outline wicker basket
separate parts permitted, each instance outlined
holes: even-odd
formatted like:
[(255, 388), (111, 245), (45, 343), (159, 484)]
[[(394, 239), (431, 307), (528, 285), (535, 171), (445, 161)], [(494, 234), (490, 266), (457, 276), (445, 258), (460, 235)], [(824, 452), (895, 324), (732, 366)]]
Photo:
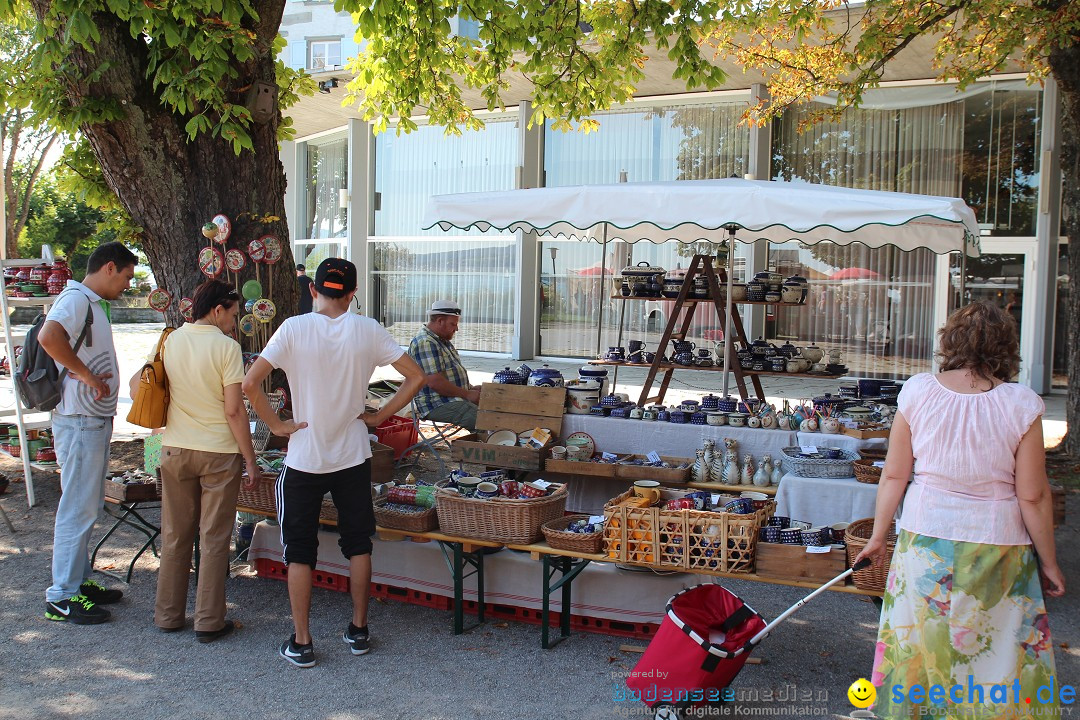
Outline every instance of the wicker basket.
[(801, 448), (797, 446), (783, 448), (783, 462), (791, 474), (802, 477), (827, 478), (844, 478), (853, 476), (853, 461), (860, 458), (859, 453), (843, 450), (841, 459), (800, 458)]
[[(853, 581), (856, 587), (863, 590), (880, 592), (884, 590), (897, 537), (895, 527), (891, 527), (886, 540), (885, 560), (881, 567), (871, 566), (853, 573)], [(847, 562), (849, 567), (853, 564), (856, 556), (864, 549), (873, 533), (874, 518), (867, 518), (852, 522), (845, 531), (845, 542), (847, 550)]]
[(259, 478), (254, 488), (250, 490), (241, 485), (237, 500), (237, 506), (273, 516), (277, 514), (275, 498), (275, 488), (277, 475), (263, 473)]
[(866, 458), (853, 461), (853, 469), (855, 477), (859, 482), (870, 484), (878, 484), (883, 469), (872, 464), (876, 461)]
[(487, 540), (507, 544), (529, 544), (537, 541), (543, 536), (541, 528), (544, 523), (563, 516), (568, 493), (565, 484), (553, 484), (557, 487), (552, 494), (541, 498), (515, 499), (498, 497), (487, 499), (468, 498), (450, 490), (439, 490), (436, 494), (436, 506), (440, 529), (449, 535)]
[[(687, 510), (671, 510), (659, 507), (640, 507), (624, 504), (634, 494), (632, 489), (612, 499), (605, 506), (604, 549), (609, 559), (619, 562), (685, 570), (690, 569), (714, 570), (722, 572), (752, 572), (760, 528), (766, 524), (776, 509), (775, 500), (766, 501), (763, 507), (749, 514)], [(686, 495), (683, 491), (661, 488), (661, 502)]]
[(590, 533), (576, 533), (565, 530), (572, 521), (589, 519), (590, 515), (571, 515), (546, 522), (542, 527), (542, 531), (549, 545), (553, 548), (590, 554), (600, 553), (603, 546), (603, 535), (602, 531)]
[(887, 448), (871, 447), (873, 448), (859, 448), (858, 452), (862, 459), (877, 460), (885, 460), (887, 455)]
[(380, 497), (374, 503), (374, 512), (377, 525), (382, 527), (414, 532), (424, 532), (435, 530), (438, 526), (438, 520), (435, 508), (428, 508), (418, 513), (406, 513), (386, 507), (387, 501), (385, 497)]

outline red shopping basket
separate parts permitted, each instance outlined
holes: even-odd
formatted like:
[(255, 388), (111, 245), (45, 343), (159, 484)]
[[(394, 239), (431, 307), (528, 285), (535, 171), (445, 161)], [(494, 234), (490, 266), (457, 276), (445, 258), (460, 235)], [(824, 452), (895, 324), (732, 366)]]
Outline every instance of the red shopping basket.
[(703, 584), (681, 591), (669, 600), (665, 619), (626, 682), (634, 697), (649, 706), (715, 700), (720, 699), (719, 693), (713, 692), (727, 687), (745, 663), (752, 648), (749, 641), (767, 626), (763, 618), (733, 593), (716, 584)]
[(395, 415), (385, 421), (373, 431), (381, 444), (389, 446), (393, 449), (395, 462), (401, 459), (407, 449), (413, 446), (418, 441), (418, 434), (412, 419)]

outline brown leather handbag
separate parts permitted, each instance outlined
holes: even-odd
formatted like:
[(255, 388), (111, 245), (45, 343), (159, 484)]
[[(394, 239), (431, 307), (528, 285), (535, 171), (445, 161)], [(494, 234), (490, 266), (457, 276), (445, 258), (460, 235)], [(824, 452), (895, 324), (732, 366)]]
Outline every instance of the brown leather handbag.
[(127, 416), (127, 421), (133, 424), (152, 429), (160, 428), (165, 426), (170, 395), (163, 360), (163, 349), (166, 339), (173, 329), (166, 327), (159, 338), (153, 359), (145, 364), (142, 368), (138, 387), (133, 397), (132, 407)]

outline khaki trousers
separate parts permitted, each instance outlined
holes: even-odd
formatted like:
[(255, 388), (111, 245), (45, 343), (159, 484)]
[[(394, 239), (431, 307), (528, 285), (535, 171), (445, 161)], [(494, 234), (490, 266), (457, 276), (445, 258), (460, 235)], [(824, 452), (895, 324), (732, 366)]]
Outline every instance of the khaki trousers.
[(201, 451), (165, 446), (162, 451), (161, 473), (162, 479), (161, 555), (155, 607), (155, 625), (166, 629), (183, 627), (185, 621), (188, 585), (195, 535), (199, 531), (200, 551), (194, 625), (195, 631), (216, 631), (224, 625), (226, 608), (225, 585), (229, 560), (229, 547), (243, 465), (241, 455)]

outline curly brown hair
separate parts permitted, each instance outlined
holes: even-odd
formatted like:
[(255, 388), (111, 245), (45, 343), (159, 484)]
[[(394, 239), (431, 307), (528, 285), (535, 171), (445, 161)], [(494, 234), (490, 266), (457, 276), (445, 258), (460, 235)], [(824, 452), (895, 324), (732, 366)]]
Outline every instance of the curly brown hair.
[(940, 348), (937, 354), (940, 360), (940, 371), (959, 369), (968, 369), (987, 380), (995, 378), (1009, 382), (1019, 371), (1020, 360), (1017, 324), (1012, 316), (998, 307), (982, 302), (975, 302), (962, 307), (951, 314), (944, 326), (939, 330)]

